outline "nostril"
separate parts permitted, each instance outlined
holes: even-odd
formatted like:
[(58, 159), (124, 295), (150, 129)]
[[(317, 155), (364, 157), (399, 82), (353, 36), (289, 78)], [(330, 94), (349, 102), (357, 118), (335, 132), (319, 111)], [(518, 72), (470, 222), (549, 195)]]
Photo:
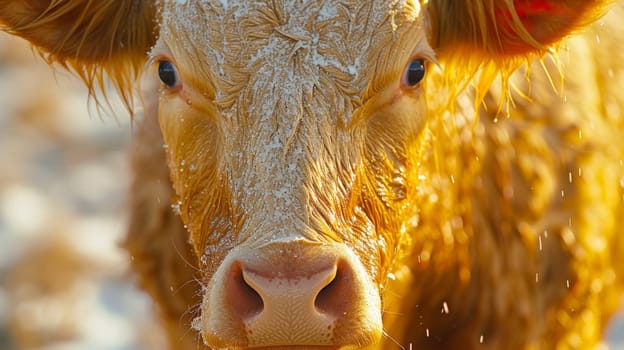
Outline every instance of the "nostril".
[(348, 308), (349, 301), (354, 296), (350, 287), (353, 279), (352, 273), (347, 263), (342, 261), (338, 263), (336, 272), (334, 278), (324, 287), (319, 292), (314, 302), (316, 308), (319, 313), (331, 315), (337, 317), (343, 316)]
[(230, 275), (228, 279), (229, 284), (226, 292), (229, 303), (237, 315), (243, 320), (245, 320), (261, 313), (264, 308), (264, 303), (259, 293), (247, 282), (242, 268), (240, 264), (235, 264), (230, 272)]

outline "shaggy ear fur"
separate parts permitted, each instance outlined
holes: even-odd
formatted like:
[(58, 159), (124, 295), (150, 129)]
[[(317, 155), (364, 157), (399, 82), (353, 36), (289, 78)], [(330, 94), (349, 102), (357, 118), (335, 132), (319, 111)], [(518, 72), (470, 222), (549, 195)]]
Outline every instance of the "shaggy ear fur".
[(445, 70), (443, 80), (435, 84), (447, 86), (449, 93), (442, 101), (455, 101), (457, 95), (470, 83), (475, 87), (475, 105), (479, 105), (496, 78), (500, 76), (501, 87), (504, 92), (498, 107), (509, 106), (509, 76), (520, 66), (551, 51), (563, 38), (596, 20), (605, 13), (607, 6), (614, 0), (428, 0), (426, 6), (429, 22), (430, 43), (438, 55), (439, 62), (454, 69)]
[(602, 14), (609, 0), (491, 0), (477, 1), (455, 0), (430, 0), (428, 7), (431, 23), (432, 36), (431, 40), (433, 47), (443, 54), (458, 56), (473, 55), (477, 53), (486, 59), (503, 60), (535, 52), (545, 52), (547, 48), (575, 30), (595, 20)]
[(114, 1), (86, 0), (0, 0), (0, 28), (10, 33), (24, 38), (32, 43), (49, 63), (57, 63), (66, 68), (75, 71), (87, 84), (91, 92), (96, 88), (102, 88), (105, 74), (109, 76), (119, 91), (126, 104), (130, 106), (131, 84), (145, 61), (146, 53), (156, 40), (157, 6), (157, 1), (118, 0)]

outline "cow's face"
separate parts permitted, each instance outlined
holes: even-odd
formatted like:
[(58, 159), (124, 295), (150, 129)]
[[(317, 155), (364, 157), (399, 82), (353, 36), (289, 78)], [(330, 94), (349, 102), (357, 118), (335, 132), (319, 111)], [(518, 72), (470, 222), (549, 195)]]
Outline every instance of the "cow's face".
[(152, 53), (154, 70), (162, 82), (159, 105), (159, 117), (166, 145), (172, 179), (177, 196), (176, 207), (188, 229), (207, 284), (200, 318), (195, 324), (212, 347), (263, 346), (365, 345), (377, 340), (381, 333), (380, 293), (400, 245), (406, 211), (412, 210), (407, 198), (414, 158), (406, 155), (416, 153), (425, 120), (425, 105), (422, 80), (433, 52), (428, 45), (419, 4), (410, 2), (397, 6), (382, 2), (247, 2), (191, 1), (170, 3), (164, 11), (161, 36)]

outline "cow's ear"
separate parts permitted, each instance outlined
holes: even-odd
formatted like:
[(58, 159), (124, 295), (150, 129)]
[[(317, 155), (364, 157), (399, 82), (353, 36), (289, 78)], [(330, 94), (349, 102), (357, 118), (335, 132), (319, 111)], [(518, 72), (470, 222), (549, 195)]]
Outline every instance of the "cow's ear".
[(442, 56), (457, 53), (464, 55), (481, 55), (484, 59), (505, 60), (514, 57), (547, 50), (549, 46), (557, 42), (570, 33), (596, 19), (603, 13), (607, 4), (612, 1), (602, 0), (429, 0), (428, 11), (430, 20), (432, 45)]
[(104, 74), (108, 75), (117, 86), (124, 98), (129, 98), (131, 83), (144, 63), (148, 51), (155, 41), (157, 36), (156, 26), (157, 20), (157, 1), (142, 1), (128, 0), (106, 1), (80, 0), (0, 0), (0, 28), (10, 33), (24, 38), (33, 44), (49, 63), (58, 63), (62, 66), (73, 70), (84, 79), (91, 90), (102, 86)]

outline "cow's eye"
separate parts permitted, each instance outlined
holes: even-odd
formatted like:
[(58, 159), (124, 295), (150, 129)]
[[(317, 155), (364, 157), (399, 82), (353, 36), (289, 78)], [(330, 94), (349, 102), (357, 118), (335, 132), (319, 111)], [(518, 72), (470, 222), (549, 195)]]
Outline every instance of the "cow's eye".
[(165, 60), (160, 60), (158, 68), (158, 74), (161, 82), (169, 88), (175, 88), (179, 83), (179, 78), (177, 70), (172, 62)]
[(402, 84), (406, 87), (414, 87), (421, 82), (425, 75), (426, 68), (424, 59), (414, 59), (409, 63), (404, 72), (402, 80)]

